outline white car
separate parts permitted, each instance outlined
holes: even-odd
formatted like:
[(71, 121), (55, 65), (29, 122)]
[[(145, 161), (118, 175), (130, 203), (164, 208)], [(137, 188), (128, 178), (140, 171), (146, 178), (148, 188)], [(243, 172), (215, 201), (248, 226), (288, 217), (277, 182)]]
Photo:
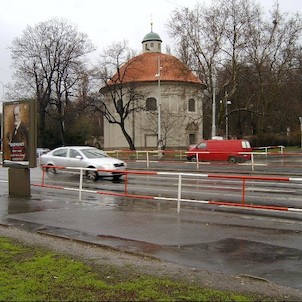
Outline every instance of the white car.
[(37, 153), (37, 157), (38, 159), (42, 156), (41, 155), (46, 153), (50, 151), (50, 149), (46, 148), (38, 148), (36, 149)]
[[(109, 156), (103, 151), (93, 147), (83, 146), (69, 146), (67, 147), (60, 147), (53, 150), (45, 154), (41, 155), (40, 159), (40, 163), (41, 167), (46, 166), (46, 170), (47, 174), (51, 177), (61, 170), (57, 167), (74, 168), (88, 168), (84, 172), (89, 180), (96, 181), (100, 177), (107, 176), (111, 176), (115, 180), (119, 179), (123, 174), (118, 172), (126, 170), (126, 163), (120, 160)], [(100, 171), (102, 170), (111, 170), (109, 171)], [(99, 169), (97, 171), (92, 169)]]

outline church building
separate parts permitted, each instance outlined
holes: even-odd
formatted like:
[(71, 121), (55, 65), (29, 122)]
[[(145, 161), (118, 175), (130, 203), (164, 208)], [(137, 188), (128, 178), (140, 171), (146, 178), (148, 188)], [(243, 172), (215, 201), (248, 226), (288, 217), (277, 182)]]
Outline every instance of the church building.
[[(130, 113), (125, 122), (125, 129), (131, 138), (136, 149), (155, 149), (160, 146), (169, 149), (186, 149), (190, 145), (195, 144), (203, 138), (203, 91), (206, 85), (192, 71), (174, 56), (162, 53), (162, 41), (159, 35), (153, 32), (151, 27), (151, 32), (144, 36), (142, 43), (142, 53), (134, 57), (120, 67), (119, 74), (114, 76), (108, 85), (116, 85), (118, 76), (123, 75), (119, 80), (119, 84), (126, 90), (131, 91), (128, 95), (126, 93), (123, 97), (132, 98), (133, 106), (138, 109)], [(129, 149), (129, 144), (119, 124), (110, 123), (104, 118), (104, 150)], [(112, 94), (102, 87), (100, 91), (108, 102), (108, 106), (115, 112)], [(129, 100), (122, 99), (122, 104)]]

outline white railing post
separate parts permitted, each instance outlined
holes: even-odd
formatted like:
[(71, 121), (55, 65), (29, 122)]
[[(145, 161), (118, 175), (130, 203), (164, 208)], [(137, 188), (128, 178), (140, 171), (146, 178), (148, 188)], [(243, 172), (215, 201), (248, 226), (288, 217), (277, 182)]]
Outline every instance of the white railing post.
[(82, 201), (82, 196), (83, 180), (83, 170), (81, 167), (80, 172), (80, 176), (79, 191), (79, 201)]
[(149, 153), (147, 150), (146, 152), (147, 166), (148, 169), (149, 167)]
[(285, 165), (284, 149), (285, 147), (281, 145), (277, 147), (280, 148), (280, 151), (277, 151), (282, 155), (281, 160), (281, 164), (284, 165)]
[(181, 174), (179, 174), (178, 179), (178, 195), (177, 210), (178, 215), (180, 212), (180, 207), (181, 193), (182, 181)]
[(251, 155), (252, 169), (253, 173), (254, 171), (254, 154), (252, 151)]

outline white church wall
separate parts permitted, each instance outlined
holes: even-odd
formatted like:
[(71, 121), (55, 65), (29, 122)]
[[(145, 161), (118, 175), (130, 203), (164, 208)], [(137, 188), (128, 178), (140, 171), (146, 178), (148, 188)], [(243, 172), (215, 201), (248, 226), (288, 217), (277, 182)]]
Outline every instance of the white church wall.
[[(168, 115), (171, 120), (175, 125), (174, 129), (169, 129), (165, 144), (169, 148), (187, 148), (189, 141), (189, 134), (186, 128), (187, 124), (193, 121), (197, 124), (199, 131), (203, 132), (202, 121), (202, 107), (201, 92), (196, 93), (195, 86), (189, 87), (189, 84), (169, 83), (162, 83), (161, 90), (161, 102), (162, 108), (169, 108), (170, 111)], [(129, 135), (134, 138), (135, 147), (138, 149), (151, 148), (157, 148), (157, 112), (154, 112), (153, 117), (148, 116), (148, 112), (141, 111), (134, 114), (134, 122), (132, 114), (125, 122), (125, 126)], [(129, 149), (129, 145), (123, 134), (118, 124), (109, 124), (107, 120), (104, 121), (104, 149)], [(141, 93), (157, 99), (158, 95), (154, 83), (148, 84), (141, 88)], [(189, 112), (187, 104), (190, 97), (196, 99), (196, 112)], [(165, 134), (163, 125), (164, 121), (162, 120), (162, 138), (164, 138)], [(195, 133), (198, 139), (202, 138), (202, 133)], [(163, 120), (164, 116), (162, 111), (162, 118)]]

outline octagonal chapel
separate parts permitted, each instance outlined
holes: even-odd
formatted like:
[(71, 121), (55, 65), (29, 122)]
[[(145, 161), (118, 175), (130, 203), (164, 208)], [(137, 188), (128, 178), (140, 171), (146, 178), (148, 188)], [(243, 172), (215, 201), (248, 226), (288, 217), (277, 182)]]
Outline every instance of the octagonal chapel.
[[(161, 53), (162, 41), (159, 35), (153, 32), (151, 27), (151, 32), (144, 36), (142, 43), (142, 53), (134, 57), (120, 67), (119, 75), (115, 74), (108, 85), (116, 85), (117, 82), (126, 89), (133, 91), (128, 94), (128, 98), (132, 98), (133, 105), (141, 109), (132, 112), (125, 121), (125, 128), (132, 140), (136, 149), (154, 149), (160, 146), (170, 149), (187, 149), (189, 145), (195, 144), (203, 138), (203, 108), (202, 103), (205, 86), (202, 80), (201, 80), (179, 60), (175, 56)], [(129, 149), (129, 145), (119, 125), (110, 123), (104, 118), (104, 150)], [(103, 93), (106, 100), (108, 99), (108, 106), (114, 106), (109, 96), (105, 89)], [(123, 75), (122, 81), (118, 76)], [(112, 112), (117, 111), (112, 108)]]

